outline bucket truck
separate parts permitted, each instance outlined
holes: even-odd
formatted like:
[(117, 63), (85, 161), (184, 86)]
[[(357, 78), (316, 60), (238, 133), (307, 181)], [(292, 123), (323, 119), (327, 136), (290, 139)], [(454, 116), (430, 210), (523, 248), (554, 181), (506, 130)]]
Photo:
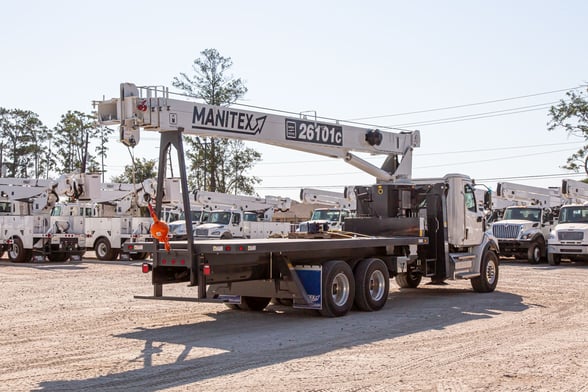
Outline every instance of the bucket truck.
[[(149, 233), (151, 222), (147, 208), (147, 204), (150, 200), (155, 198), (155, 185), (153, 180), (148, 179), (139, 184), (102, 184), (100, 196), (93, 200), (93, 213), (84, 217), (84, 230), (87, 238), (86, 243), (87, 249), (95, 252), (97, 258), (101, 260), (113, 260), (118, 257), (125, 242), (133, 240), (142, 242), (150, 238)], [(146, 258), (147, 252), (133, 252), (128, 254), (121, 254), (121, 258), (128, 257), (135, 260)]]
[(35, 257), (43, 260), (48, 257), (49, 261), (64, 261), (72, 257), (81, 257), (85, 250), (85, 236), (81, 234), (76, 234), (70, 231), (70, 222), (66, 219), (57, 219), (50, 214), (61, 196), (68, 194), (82, 194), (84, 190), (82, 185), (75, 182), (71, 175), (63, 175), (57, 180), (28, 179), (16, 178), (0, 178), (0, 192), (3, 208), (11, 211), (3, 211), (0, 217), (0, 238), (3, 250), (7, 250), (9, 259), (13, 262), (29, 262)]
[(548, 240), (548, 261), (550, 265), (559, 265), (562, 258), (566, 258), (572, 261), (584, 259), (588, 259), (588, 184), (583, 182), (567, 179), (562, 180), (562, 187), (561, 191), (567, 202), (560, 208), (558, 223), (550, 232)]
[[(345, 230), (356, 234), (336, 239), (287, 238), (272, 239), (211, 239), (194, 241), (191, 225), (187, 224), (188, 240), (167, 242), (166, 229), (156, 234), (159, 241), (152, 243), (153, 261), (143, 264), (143, 272), (152, 274), (153, 295), (139, 298), (224, 302), (232, 308), (260, 311), (274, 298), (288, 300), (296, 307), (315, 309), (326, 317), (344, 316), (355, 306), (362, 311), (377, 311), (384, 306), (388, 298), (390, 277), (394, 276), (402, 287), (417, 287), (423, 277), (440, 284), (449, 279), (469, 279), (476, 292), (492, 292), (497, 285), (499, 271), (498, 246), (494, 237), (484, 229), (483, 213), (476, 205), (473, 180), (464, 175), (451, 175), (418, 183), (411, 182), (412, 150), (420, 144), (419, 131), (397, 133), (338, 122), (209, 105), (191, 101), (171, 99), (167, 91), (154, 88), (140, 88), (124, 82), (119, 98), (98, 102), (98, 121), (105, 125), (119, 124), (122, 142), (133, 147), (139, 142), (141, 129), (161, 132), (159, 160), (164, 163), (170, 148), (176, 147), (182, 185), (184, 207), (188, 209), (186, 169), (182, 140), (183, 134), (248, 140), (341, 159), (376, 177), (376, 185), (353, 187), (362, 216), (345, 220)], [(197, 289), (197, 297), (181, 298), (163, 296), (163, 286), (185, 282)], [(353, 152), (387, 155), (382, 167), (378, 167), (357, 156)], [(164, 180), (166, 164), (159, 164), (158, 184)], [(160, 197), (158, 193), (155, 208), (157, 215), (161, 214)]]
[(497, 183), (497, 197), (510, 201), (518, 203), (505, 208), (502, 220), (493, 223), (491, 227), (493, 235), (498, 239), (501, 255), (508, 257), (515, 256), (526, 259), (532, 264), (536, 264), (546, 257), (547, 249), (547, 240), (551, 229), (555, 222), (554, 210), (558, 210), (563, 201), (560, 191), (556, 189), (543, 188), (506, 182)]
[(301, 189), (300, 198), (303, 203), (312, 204), (319, 204), (331, 206), (324, 208), (317, 208), (313, 210), (310, 220), (300, 223), (297, 230), (299, 232), (306, 232), (310, 234), (325, 231), (342, 231), (344, 221), (347, 217), (351, 217), (355, 213), (356, 207), (355, 193), (353, 187), (345, 188), (344, 193), (311, 188), (305, 188)]
[(287, 237), (290, 230), (290, 223), (271, 221), (275, 210), (287, 211), (291, 205), (291, 199), (274, 196), (257, 197), (253, 196), (222, 194), (217, 192), (196, 191), (193, 199), (209, 211), (207, 221), (197, 226), (195, 232), (195, 238), (215, 238), (220, 239), (243, 238), (254, 238)]

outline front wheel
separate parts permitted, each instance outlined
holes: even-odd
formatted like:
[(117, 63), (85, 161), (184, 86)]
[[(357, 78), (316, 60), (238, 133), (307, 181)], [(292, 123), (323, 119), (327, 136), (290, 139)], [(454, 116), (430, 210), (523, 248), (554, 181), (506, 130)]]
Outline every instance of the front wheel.
[(537, 241), (533, 241), (530, 246), (527, 253), (527, 258), (530, 264), (539, 264), (541, 260), (542, 254), (542, 248), (541, 244)]
[(320, 311), (321, 315), (328, 317), (339, 317), (347, 314), (353, 305), (355, 294), (355, 283), (353, 273), (350, 266), (342, 260), (332, 260), (325, 263), (322, 270), (322, 308)]
[(471, 285), (476, 292), (490, 292), (494, 291), (497, 285), (499, 274), (499, 263), (497, 254), (493, 251), (487, 250), (484, 255), (480, 267), (480, 276), (471, 279)]
[(376, 311), (381, 309), (385, 304), (387, 300), (389, 291), (389, 272), (385, 263), (381, 260), (376, 258), (366, 259), (360, 262), (355, 271), (355, 281), (356, 287), (355, 300), (355, 304), (360, 310), (367, 311)]
[(408, 272), (399, 274), (395, 276), (395, 280), (400, 288), (417, 288), (422, 280), (422, 275), (414, 272), (415, 271), (410, 271), (410, 267)]
[(553, 266), (558, 265), (561, 263), (561, 254), (556, 254), (548, 253), (548, 263)]

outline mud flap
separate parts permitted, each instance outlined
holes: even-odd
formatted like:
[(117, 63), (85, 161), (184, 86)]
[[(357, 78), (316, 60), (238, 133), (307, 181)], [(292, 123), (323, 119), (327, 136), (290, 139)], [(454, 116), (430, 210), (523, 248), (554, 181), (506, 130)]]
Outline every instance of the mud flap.
[(310, 303), (305, 303), (304, 298), (294, 298), (293, 307), (295, 308), (314, 309), (318, 310), (322, 309), (322, 302), (321, 298), (322, 288), (322, 266), (313, 265), (306, 266), (296, 266), (295, 271), (305, 290)]

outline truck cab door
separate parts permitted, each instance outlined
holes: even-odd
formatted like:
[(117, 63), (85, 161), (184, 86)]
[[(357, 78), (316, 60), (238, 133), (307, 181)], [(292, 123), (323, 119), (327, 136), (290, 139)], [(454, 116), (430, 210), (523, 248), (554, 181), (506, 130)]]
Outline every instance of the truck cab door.
[(229, 229), (233, 237), (241, 237), (243, 236), (242, 231), (243, 233), (243, 225), (240, 212), (236, 212), (232, 214), (231, 221), (230, 226), (229, 224)]
[(464, 194), (464, 219), (465, 221), (464, 246), (471, 246), (480, 244), (482, 241), (484, 230), (484, 219), (483, 212), (478, 208), (473, 187), (468, 183), (466, 183), (463, 190)]

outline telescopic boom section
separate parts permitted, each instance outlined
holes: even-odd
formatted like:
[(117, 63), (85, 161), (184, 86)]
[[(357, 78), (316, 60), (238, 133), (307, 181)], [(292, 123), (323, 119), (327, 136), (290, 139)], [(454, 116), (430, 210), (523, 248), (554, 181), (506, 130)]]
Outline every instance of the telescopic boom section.
[[(303, 117), (288, 117), (270, 113), (241, 110), (233, 107), (215, 106), (184, 100), (169, 99), (167, 90), (153, 87), (139, 88), (130, 83), (122, 83), (120, 98), (98, 102), (98, 121), (104, 125), (120, 124), (120, 138), (125, 145), (134, 146), (139, 142), (139, 128), (163, 132), (182, 130), (186, 134), (209, 137), (232, 138), (263, 143), (315, 154), (343, 159), (350, 164), (374, 176), (380, 181), (394, 181), (400, 179), (410, 179), (412, 172), (412, 150), (420, 145), (420, 135), (418, 131), (396, 133), (341, 124), (341, 123), (317, 121)], [(352, 154), (351, 151), (389, 156), (381, 169), (376, 166)]]

